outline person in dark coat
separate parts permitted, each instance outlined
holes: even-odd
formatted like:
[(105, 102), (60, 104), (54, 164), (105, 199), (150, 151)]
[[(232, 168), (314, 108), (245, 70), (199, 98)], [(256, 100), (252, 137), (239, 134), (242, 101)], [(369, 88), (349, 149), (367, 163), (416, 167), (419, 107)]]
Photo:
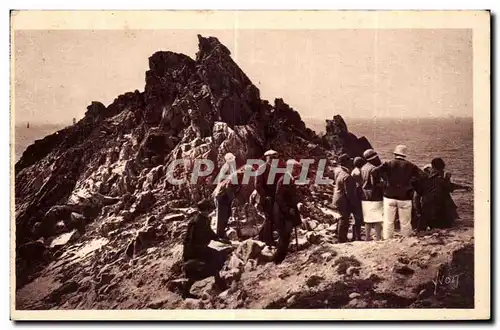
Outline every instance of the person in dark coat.
[[(341, 217), (337, 226), (337, 234), (338, 242), (341, 243), (347, 242), (347, 236), (349, 225), (350, 215), (352, 213), (355, 220), (355, 229), (357, 231), (358, 226), (356, 224), (362, 222), (361, 202), (356, 189), (356, 182), (349, 173), (349, 170), (342, 164), (346, 164), (348, 157), (346, 154), (340, 156), (338, 162), (341, 165), (335, 167), (333, 172), (334, 182), (334, 190), (332, 202), (332, 209), (336, 210), (340, 215)], [(360, 230), (361, 226), (359, 226), (359, 231), (360, 232), (353, 232), (353, 240), (361, 239)], [(334, 165), (338, 165), (335, 162)]]
[(423, 171), (406, 159), (406, 146), (402, 145), (397, 145), (393, 153), (395, 158), (388, 162), (387, 161), (373, 170), (384, 178), (383, 201), (383, 212), (384, 216), (383, 229), (383, 239), (393, 238), (395, 222), (399, 218), (402, 236), (409, 236), (412, 231), (412, 215), (413, 201), (415, 189), (415, 183), (419, 181), (424, 175)]
[[(366, 161), (361, 157), (355, 157), (353, 161), (354, 169), (352, 170), (351, 175), (356, 182), (356, 189), (359, 201), (363, 200), (362, 199), (362, 190), (363, 180), (361, 172), (361, 168), (365, 165)], [(361, 240), (361, 229), (363, 222), (362, 212), (360, 216), (354, 219), (357, 220), (353, 225), (353, 240)]]
[[(215, 200), (216, 206), (217, 230), (216, 228), (217, 234), (220, 238), (227, 239), (226, 230), (228, 221), (231, 216), (231, 208), (235, 193), (235, 188), (232, 181), (231, 173), (230, 175), (219, 182), (212, 194)], [(235, 157), (232, 153), (228, 153), (224, 156), (225, 162), (221, 169), (220, 173), (226, 174), (231, 168), (232, 165), (235, 171)]]
[(186, 233), (183, 244), (183, 268), (188, 281), (183, 292), (184, 297), (192, 296), (190, 293), (191, 286), (197, 281), (213, 276), (215, 277), (216, 284), (222, 289), (226, 286), (220, 277), (219, 273), (223, 266), (225, 261), (225, 257), (223, 253), (209, 247), (210, 240), (221, 240), (210, 227), (210, 219), (208, 215), (214, 209), (213, 200), (204, 200), (198, 204), (198, 211), (191, 219), (188, 224)]
[(259, 195), (265, 219), (263, 224), (259, 232), (259, 240), (270, 246), (274, 246), (275, 244), (273, 236), (274, 225), (274, 213), (273, 209), (275, 200), (276, 188), (276, 183), (279, 179), (279, 175), (275, 176), (274, 180), (268, 183), (268, 178), (271, 171), (271, 165), (273, 160), (277, 158), (278, 154), (275, 150), (267, 150), (264, 155), (266, 158), (266, 163), (261, 166), (265, 166), (264, 172), (255, 178), (255, 189)]
[(383, 209), (383, 195), (381, 177), (373, 170), (377, 167), (372, 162), (375, 158), (379, 158), (373, 149), (369, 149), (364, 152), (363, 156), (367, 162), (360, 168), (361, 180), (361, 201), (367, 241), (371, 240), (371, 233), (372, 229), (375, 229), (376, 239), (378, 242), (382, 237)]
[(287, 162), (287, 166), (289, 169), (285, 174), (281, 176), (276, 185), (276, 191), (274, 207), (273, 208), (274, 218), (279, 236), (277, 250), (273, 261), (277, 264), (281, 263), (285, 258), (287, 254), (294, 227), (301, 225), (301, 220), (297, 205), (298, 204), (297, 191), (295, 181), (298, 177), (300, 173), (300, 164), (292, 159), (291, 161)]
[(464, 189), (470, 191), (470, 187), (452, 183), (444, 173), (445, 165), (444, 161), (440, 158), (434, 158), (431, 163), (432, 167), (429, 169), (429, 173), (426, 179), (422, 181), (422, 186), (421, 207), (422, 211), (418, 227), (419, 232), (430, 228), (451, 228), (456, 218), (456, 207), (451, 197), (451, 192), (458, 189)]

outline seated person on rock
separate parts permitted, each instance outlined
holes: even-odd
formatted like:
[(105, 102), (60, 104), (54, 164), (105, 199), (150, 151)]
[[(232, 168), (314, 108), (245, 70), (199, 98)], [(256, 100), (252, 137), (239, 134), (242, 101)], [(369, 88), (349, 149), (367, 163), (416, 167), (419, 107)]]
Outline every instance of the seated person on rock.
[(183, 296), (186, 297), (192, 296), (190, 292), (191, 287), (195, 282), (214, 275), (216, 284), (222, 289), (226, 287), (219, 273), (223, 266), (225, 261), (225, 256), (223, 252), (210, 248), (209, 245), (211, 240), (219, 240), (219, 238), (213, 231), (210, 226), (210, 219), (208, 216), (214, 209), (213, 201), (208, 199), (203, 201), (198, 204), (198, 211), (188, 223), (187, 232), (184, 239), (183, 260), (183, 268), (188, 281), (183, 291)]

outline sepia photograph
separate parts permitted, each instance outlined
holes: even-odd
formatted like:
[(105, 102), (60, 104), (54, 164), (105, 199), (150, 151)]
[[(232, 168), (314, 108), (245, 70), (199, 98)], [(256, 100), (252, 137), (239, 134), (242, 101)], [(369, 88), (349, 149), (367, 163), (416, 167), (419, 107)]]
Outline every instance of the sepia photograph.
[(489, 11), (121, 11), (20, 11), (11, 11), (11, 318), (17, 320), (98, 319), (369, 320), (465, 320), (490, 318), (490, 15)]

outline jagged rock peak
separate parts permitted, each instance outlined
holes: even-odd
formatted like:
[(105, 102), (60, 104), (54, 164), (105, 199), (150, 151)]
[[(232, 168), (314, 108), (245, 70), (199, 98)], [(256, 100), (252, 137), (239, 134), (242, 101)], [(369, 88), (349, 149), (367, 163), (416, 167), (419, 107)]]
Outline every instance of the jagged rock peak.
[(171, 72), (175, 70), (180, 69), (184, 66), (190, 66), (194, 65), (194, 61), (188, 56), (184, 54), (177, 53), (169, 51), (156, 51), (153, 55), (149, 57), (149, 66), (150, 70), (162, 75)]
[(230, 56), (231, 54), (228, 48), (221, 43), (216, 37), (211, 37), (205, 38), (199, 34), (197, 35), (199, 42), (199, 51), (196, 55), (197, 61), (201, 61), (204, 57), (209, 56), (212, 54), (217, 53), (223, 56)]

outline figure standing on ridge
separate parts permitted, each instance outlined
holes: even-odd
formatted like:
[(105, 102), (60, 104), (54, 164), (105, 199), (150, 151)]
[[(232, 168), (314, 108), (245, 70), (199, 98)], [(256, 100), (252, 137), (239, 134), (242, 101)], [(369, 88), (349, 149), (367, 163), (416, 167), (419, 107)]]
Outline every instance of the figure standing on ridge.
[[(259, 233), (259, 240), (270, 246), (274, 246), (275, 244), (273, 237), (274, 221), (273, 209), (275, 200), (277, 178), (276, 177), (271, 181), (268, 180), (271, 169), (272, 161), (277, 158), (278, 154), (275, 150), (269, 150), (264, 153), (267, 161), (262, 166), (265, 168), (260, 175), (255, 178), (255, 188), (259, 194), (265, 219)], [(261, 170), (259, 167), (259, 174)]]
[(392, 238), (394, 234), (395, 219), (399, 218), (402, 236), (409, 236), (412, 231), (411, 221), (412, 219), (412, 201), (414, 193), (414, 187), (424, 175), (422, 171), (415, 165), (407, 160), (407, 147), (403, 145), (398, 145), (393, 152), (395, 158), (390, 161), (386, 162), (374, 169), (376, 173), (382, 175), (384, 179), (383, 202), (383, 212), (384, 216), (383, 229), (383, 238), (386, 239)]
[(334, 178), (334, 190), (332, 202), (332, 208), (340, 213), (341, 217), (337, 227), (337, 234), (338, 242), (341, 243), (347, 242), (347, 237), (349, 226), (350, 214), (353, 214), (355, 221), (353, 235), (353, 240), (361, 240), (361, 234), (360, 232), (362, 220), (361, 205), (356, 189), (356, 182), (349, 173), (349, 171), (345, 165), (349, 163), (349, 159), (348, 155), (344, 154), (339, 157), (338, 162), (334, 160), (333, 165), (335, 165), (333, 174)]
[[(228, 153), (224, 156), (225, 162), (220, 171), (220, 175), (226, 175), (226, 178), (218, 177), (219, 182), (212, 194), (215, 200), (217, 224), (217, 234), (220, 238), (227, 239), (226, 230), (228, 221), (231, 216), (231, 206), (235, 196), (235, 188), (231, 174), (236, 173), (235, 157), (232, 153)], [(230, 175), (226, 174), (230, 171)]]
[(273, 210), (275, 222), (279, 236), (277, 250), (273, 260), (277, 264), (281, 263), (285, 258), (287, 254), (294, 227), (301, 225), (301, 220), (297, 205), (298, 203), (295, 181), (300, 175), (301, 166), (300, 163), (294, 160), (289, 160), (287, 163), (287, 170), (285, 174), (280, 177), (276, 184), (276, 195)]
[(382, 183), (380, 178), (374, 170), (376, 166), (375, 164), (379, 164), (378, 155), (373, 149), (368, 149), (363, 154), (365, 161), (360, 170), (361, 176), (361, 202), (366, 234), (366, 241), (370, 241), (372, 228), (375, 229), (376, 241), (380, 240), (382, 237), (383, 209), (383, 198)]
[(427, 169), (428, 175), (423, 181), (422, 185), (421, 207), (422, 211), (418, 227), (419, 232), (428, 228), (450, 228), (458, 216), (456, 210), (456, 206), (451, 196), (451, 192), (455, 190), (462, 189), (470, 191), (471, 187), (452, 183), (450, 180), (451, 175), (444, 172), (445, 164), (441, 158), (434, 158), (431, 163), (431, 167)]

